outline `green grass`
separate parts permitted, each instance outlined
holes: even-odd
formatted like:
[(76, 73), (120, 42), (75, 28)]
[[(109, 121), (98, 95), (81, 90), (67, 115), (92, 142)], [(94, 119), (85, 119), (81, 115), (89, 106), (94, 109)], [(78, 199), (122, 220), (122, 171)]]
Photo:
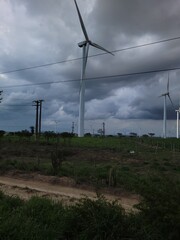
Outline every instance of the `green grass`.
[[(116, 137), (112, 138), (79, 138), (75, 137), (70, 139), (58, 139), (54, 138), (50, 139), (48, 143), (43, 137), (39, 142), (34, 142), (32, 138), (25, 139), (14, 136), (1, 138), (0, 145), (0, 171), (5, 172), (11, 170), (19, 170), (27, 172), (32, 172), (36, 171), (42, 174), (51, 175), (57, 175), (61, 177), (66, 176), (74, 179), (77, 184), (88, 184), (100, 187), (115, 187), (122, 188), (133, 191), (137, 191), (137, 186), (147, 174), (167, 175), (169, 177), (179, 178), (180, 166), (180, 162), (179, 139), (143, 138), (120, 138)], [(63, 157), (62, 162), (58, 170), (53, 168), (51, 160), (51, 153), (55, 153), (59, 151)]]

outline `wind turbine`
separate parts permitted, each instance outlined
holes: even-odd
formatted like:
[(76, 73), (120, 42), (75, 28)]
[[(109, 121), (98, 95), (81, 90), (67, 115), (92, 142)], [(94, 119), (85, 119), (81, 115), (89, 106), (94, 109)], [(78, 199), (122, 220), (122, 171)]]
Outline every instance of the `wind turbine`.
[(168, 75), (167, 88), (167, 92), (163, 93), (160, 97), (164, 97), (164, 106), (163, 121), (163, 138), (166, 138), (166, 128), (167, 112), (167, 105), (166, 101), (167, 97), (168, 97), (174, 109), (174, 105), (170, 96), (169, 89), (169, 73), (168, 71)]
[(85, 39), (83, 42), (78, 43), (78, 45), (81, 49), (82, 47), (82, 68), (81, 75), (80, 90), (79, 109), (79, 116), (78, 131), (78, 135), (79, 137), (83, 137), (84, 135), (84, 114), (85, 104), (84, 100), (85, 92), (85, 83), (84, 81), (85, 77), (85, 73), (87, 62), (89, 47), (90, 45), (96, 48), (106, 52), (112, 55), (113, 55), (112, 53), (101, 46), (95, 43), (94, 43), (90, 40), (85, 27), (80, 11), (77, 4), (76, 0), (74, 0), (78, 15), (80, 23)]

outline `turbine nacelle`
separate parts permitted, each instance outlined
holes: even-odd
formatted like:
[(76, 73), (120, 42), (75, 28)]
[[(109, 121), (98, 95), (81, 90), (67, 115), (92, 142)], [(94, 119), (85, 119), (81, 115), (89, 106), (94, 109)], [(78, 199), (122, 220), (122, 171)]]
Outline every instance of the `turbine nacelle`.
[(79, 43), (78, 44), (78, 45), (81, 49), (84, 45), (85, 47), (88, 42), (89, 41), (83, 41)]
[(82, 47), (87, 45), (88, 42), (89, 44), (89, 45), (93, 46), (93, 43), (89, 40), (84, 40), (86, 41), (79, 42), (78, 45), (81, 49)]
[(169, 99), (173, 108), (174, 109), (175, 109), (174, 105), (170, 96), (170, 94), (171, 93), (167, 92), (163, 94), (158, 97), (164, 97), (168, 96)]
[(167, 92), (163, 94), (158, 97), (169, 96), (169, 92)]

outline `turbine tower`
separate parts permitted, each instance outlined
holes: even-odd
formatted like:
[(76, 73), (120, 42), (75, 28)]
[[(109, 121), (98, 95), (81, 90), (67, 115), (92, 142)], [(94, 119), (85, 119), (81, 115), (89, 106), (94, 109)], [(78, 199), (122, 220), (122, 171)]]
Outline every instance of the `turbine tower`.
[(177, 140), (179, 137), (179, 119), (180, 109), (180, 105), (179, 103), (179, 108), (176, 110), (175, 111), (177, 114), (177, 133), (176, 131), (177, 135), (176, 133)]
[(168, 97), (174, 109), (174, 105), (170, 96), (169, 89), (169, 73), (168, 71), (168, 75), (167, 88), (167, 92), (163, 93), (160, 97), (164, 97), (164, 106), (163, 121), (163, 138), (166, 138), (166, 132), (167, 124), (166, 126), (167, 116), (167, 97)]
[(79, 108), (79, 116), (78, 131), (78, 135), (79, 137), (83, 137), (84, 135), (84, 116), (85, 104), (84, 100), (85, 92), (85, 83), (84, 81), (85, 77), (85, 73), (87, 62), (89, 47), (90, 45), (96, 48), (106, 52), (112, 55), (113, 55), (112, 53), (99, 45), (95, 43), (94, 43), (90, 40), (85, 27), (80, 11), (77, 4), (76, 0), (74, 0), (78, 15), (80, 23), (85, 39), (85, 41), (79, 43), (78, 45), (81, 49), (82, 47), (82, 69), (81, 74), (80, 89)]

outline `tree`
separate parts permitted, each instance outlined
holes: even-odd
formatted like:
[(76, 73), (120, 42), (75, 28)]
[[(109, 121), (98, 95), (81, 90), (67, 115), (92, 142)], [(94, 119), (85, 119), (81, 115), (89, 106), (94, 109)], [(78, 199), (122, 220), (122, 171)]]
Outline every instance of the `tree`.
[(155, 134), (156, 133), (148, 133), (150, 137), (153, 137)]
[(122, 137), (124, 135), (121, 133), (117, 133), (118, 137)]
[(34, 126), (30, 126), (31, 133), (33, 136), (34, 132)]
[(144, 138), (150, 137), (146, 134), (143, 134), (142, 137), (146, 137)]
[(92, 136), (91, 133), (85, 133), (85, 135), (83, 136), (87, 137), (91, 137)]
[(74, 134), (72, 133), (67, 132), (63, 132), (59, 135), (63, 138), (70, 138), (74, 136)]
[(137, 137), (137, 133), (133, 132), (131, 132), (130, 135), (132, 137)]
[(3, 137), (5, 133), (5, 131), (4, 130), (0, 130), (0, 137)]
[(43, 134), (47, 141), (48, 143), (49, 141), (50, 140), (48, 139), (53, 138), (57, 136), (55, 132), (53, 131), (45, 131), (44, 134)]

